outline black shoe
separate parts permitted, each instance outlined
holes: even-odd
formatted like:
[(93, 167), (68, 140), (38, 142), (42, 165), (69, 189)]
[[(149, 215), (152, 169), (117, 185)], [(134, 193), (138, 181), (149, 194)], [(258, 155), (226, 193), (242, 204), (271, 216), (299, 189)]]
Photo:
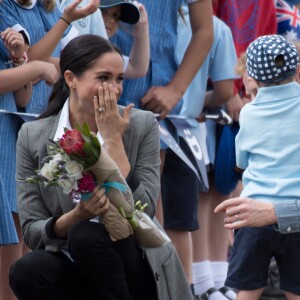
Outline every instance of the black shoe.
[(215, 287), (213, 287), (209, 289), (205, 292), (200, 295), (198, 295), (194, 296), (194, 300), (208, 300), (210, 295), (218, 291)]
[(227, 298), (231, 300), (233, 300), (233, 299), (228, 297), (226, 294), (228, 291), (234, 291), (232, 292), (236, 293), (236, 291), (226, 286), (224, 286), (218, 290)]

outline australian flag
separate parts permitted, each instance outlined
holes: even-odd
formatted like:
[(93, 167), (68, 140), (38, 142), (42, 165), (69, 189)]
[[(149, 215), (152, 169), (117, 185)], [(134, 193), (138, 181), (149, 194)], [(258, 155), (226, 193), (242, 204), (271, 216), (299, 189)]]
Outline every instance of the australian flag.
[(278, 34), (281, 34), (286, 36), (291, 41), (300, 39), (300, 13), (299, 9), (292, 4), (290, 4), (283, 0), (275, 0), (276, 10), (276, 15), (278, 28), (277, 30)]

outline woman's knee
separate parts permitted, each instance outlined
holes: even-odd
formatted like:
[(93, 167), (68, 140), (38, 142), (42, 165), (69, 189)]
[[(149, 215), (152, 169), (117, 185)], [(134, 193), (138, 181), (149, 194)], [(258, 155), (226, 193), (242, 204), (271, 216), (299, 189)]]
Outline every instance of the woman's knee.
[(103, 224), (92, 222), (87, 221), (83, 221), (77, 223), (73, 225), (69, 232), (68, 237), (68, 244), (70, 252), (77, 250), (82, 252), (81, 253), (85, 252), (91, 249), (97, 245), (98, 247), (102, 245), (106, 245), (110, 242), (108, 234)]

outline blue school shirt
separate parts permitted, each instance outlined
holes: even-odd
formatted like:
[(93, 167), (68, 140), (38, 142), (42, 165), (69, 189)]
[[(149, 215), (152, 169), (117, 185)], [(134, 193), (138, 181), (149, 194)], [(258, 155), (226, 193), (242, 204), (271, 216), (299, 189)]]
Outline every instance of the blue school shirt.
[[(0, 6), (0, 12), (7, 17), (12, 18), (15, 22), (20, 24), (28, 31), (30, 38), (30, 44), (32, 45), (36, 43), (46, 35), (57, 22), (61, 15), (59, 9), (55, 4), (55, 8), (50, 12), (45, 11), (43, 7), (42, 0), (32, 0), (32, 6), (29, 8), (22, 7), (13, 0), (4, 0)], [(46, 85), (46, 84), (43, 80), (34, 86), (31, 100), (26, 108), (26, 112), (40, 114), (46, 107), (48, 102), (48, 98), (51, 92), (52, 88)], [(59, 44), (55, 49), (52, 55), (54, 57), (60, 57), (61, 46)], [(65, 37), (69, 32), (70, 28), (65, 32)]]
[[(178, 62), (175, 55), (175, 50), (177, 38), (177, 20), (178, 10), (182, 3), (182, 0), (162, 0), (158, 1), (148, 0), (143, 0), (139, 1), (144, 5), (148, 13), (150, 40), (150, 61), (148, 73), (145, 77), (136, 79), (125, 80), (123, 93), (118, 103), (122, 105), (127, 105), (134, 102), (136, 108), (140, 108), (140, 100), (152, 86), (164, 86), (168, 84), (174, 75), (178, 67)], [(129, 35), (119, 29), (118, 31), (111, 40), (118, 46), (125, 55), (129, 56), (132, 45), (133, 38)], [(179, 113), (180, 102), (174, 112)]]
[(236, 137), (236, 152), (237, 166), (245, 170), (243, 174), (243, 184), (244, 188), (240, 197), (247, 197), (264, 201), (278, 201), (293, 200), (299, 198), (300, 174), (300, 107), (300, 86), (297, 82), (292, 82), (287, 84), (275, 86), (259, 88), (258, 93), (253, 101), (243, 107), (240, 113), (240, 130)]

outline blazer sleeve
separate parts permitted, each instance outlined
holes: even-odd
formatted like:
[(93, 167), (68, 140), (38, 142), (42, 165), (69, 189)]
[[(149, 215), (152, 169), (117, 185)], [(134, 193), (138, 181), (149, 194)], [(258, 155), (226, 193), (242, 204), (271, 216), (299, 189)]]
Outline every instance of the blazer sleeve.
[(127, 182), (133, 193), (134, 200), (135, 202), (139, 200), (143, 203), (147, 203), (148, 205), (144, 211), (152, 217), (154, 216), (157, 201), (160, 189), (160, 142), (158, 124), (154, 115), (150, 112), (140, 111), (134, 119), (133, 122), (135, 132), (139, 132), (134, 139), (134, 143), (137, 143), (136, 147), (137, 147), (136, 155), (135, 159), (131, 159), (129, 154), (129, 158), (131, 165), (131, 171), (127, 178)]
[[(30, 123), (25, 123), (19, 132), (17, 144), (17, 154), (16, 158), (17, 164), (16, 174), (17, 188), (18, 211), (25, 243), (32, 249), (42, 248), (51, 251), (59, 251), (62, 245), (67, 241), (54, 239), (49, 237), (46, 232), (47, 223), (52, 221), (53, 217), (53, 213), (50, 208), (44, 200), (42, 189), (39, 184), (33, 184), (26, 182), (26, 178), (36, 175), (35, 170), (39, 167), (40, 148), (46, 149), (46, 146), (44, 142), (43, 131), (38, 128), (34, 121), (30, 126)], [(47, 192), (55, 192), (56, 187), (51, 187)]]

